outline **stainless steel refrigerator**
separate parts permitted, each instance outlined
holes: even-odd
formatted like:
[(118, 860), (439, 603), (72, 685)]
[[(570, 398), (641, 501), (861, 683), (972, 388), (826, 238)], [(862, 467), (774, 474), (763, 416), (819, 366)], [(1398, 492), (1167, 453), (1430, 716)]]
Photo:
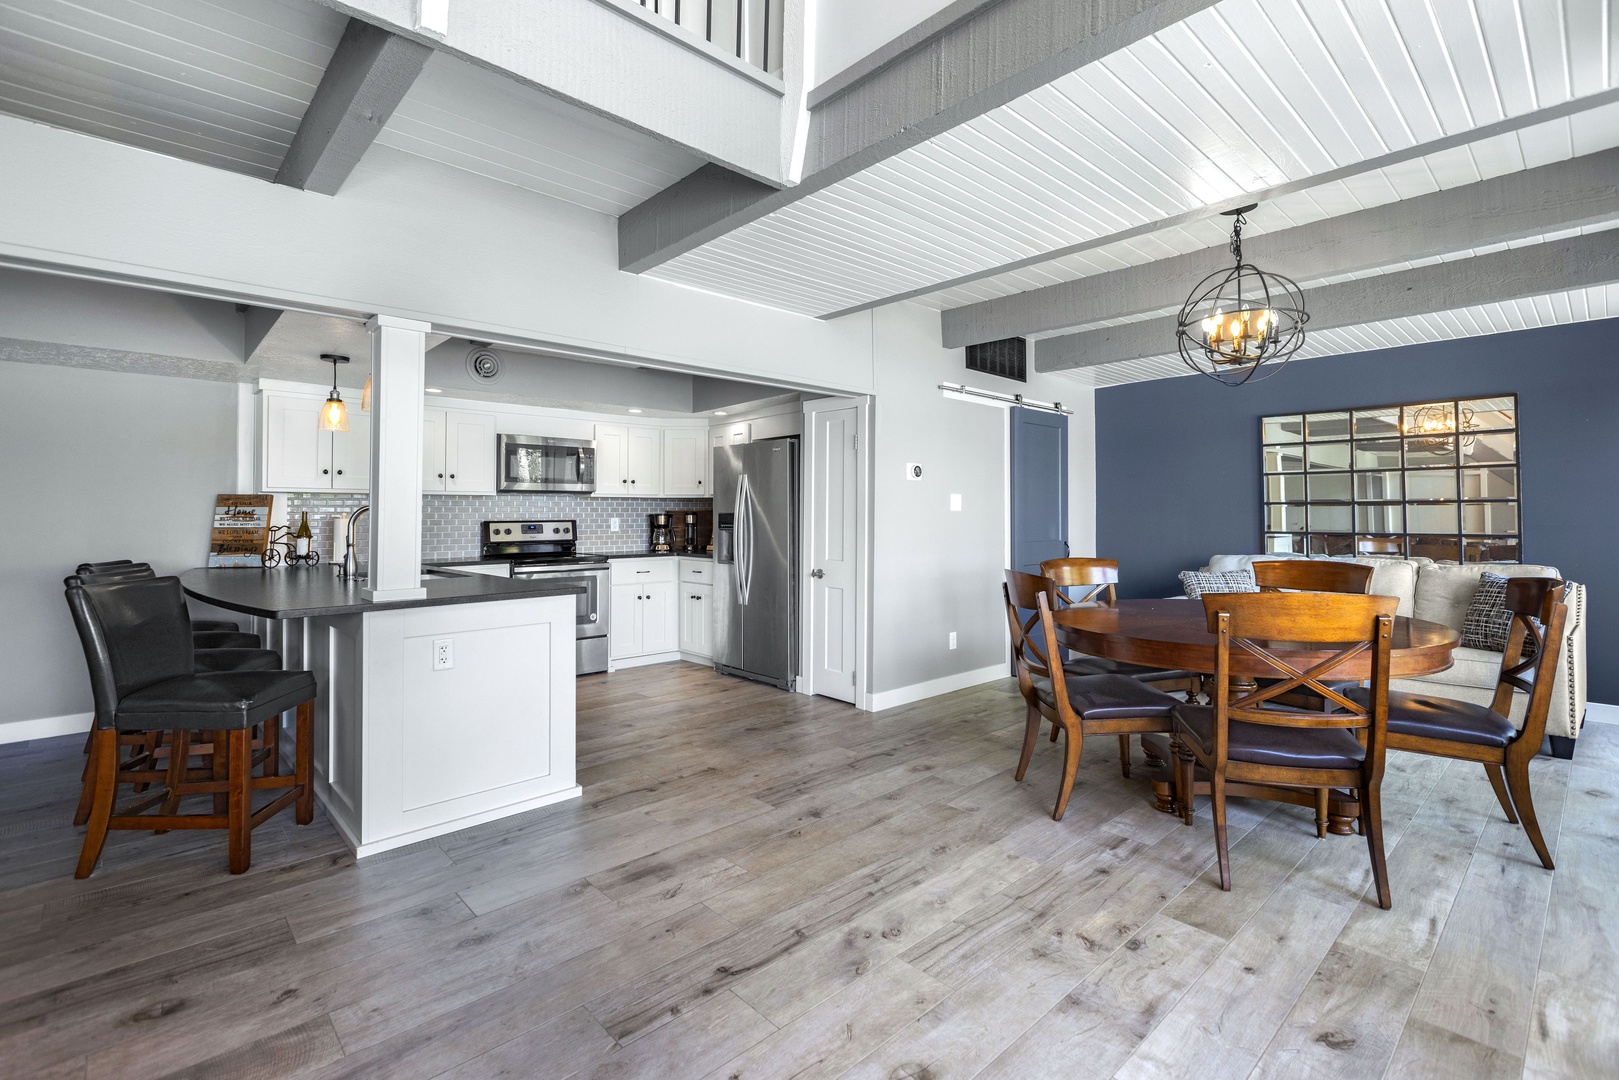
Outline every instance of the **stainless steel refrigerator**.
[(716, 670), (792, 690), (797, 672), (799, 462), (796, 436), (714, 448), (715, 595), (714, 657)]

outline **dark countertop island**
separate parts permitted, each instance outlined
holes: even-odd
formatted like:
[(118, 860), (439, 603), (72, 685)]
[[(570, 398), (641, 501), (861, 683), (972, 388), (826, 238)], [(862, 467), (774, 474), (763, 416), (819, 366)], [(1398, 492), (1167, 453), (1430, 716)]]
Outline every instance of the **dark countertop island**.
[(240, 568), (197, 568), (183, 572), (179, 578), (187, 594), (216, 607), (270, 619), (326, 616), (387, 610), (578, 594), (584, 587), (544, 578), (505, 578), (441, 571), (424, 574), (422, 584), (428, 595), (416, 599), (374, 602), (362, 598), (363, 582), (339, 580), (333, 567), (323, 565), (312, 567), (289, 567), (263, 570)]

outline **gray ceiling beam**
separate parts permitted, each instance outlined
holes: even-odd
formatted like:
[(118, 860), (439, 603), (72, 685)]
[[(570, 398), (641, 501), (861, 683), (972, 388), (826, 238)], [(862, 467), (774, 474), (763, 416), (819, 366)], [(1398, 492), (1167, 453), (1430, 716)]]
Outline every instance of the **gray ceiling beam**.
[(393, 113), (421, 71), (433, 49), (360, 20), (351, 18), (293, 139), (274, 182), (327, 195), (335, 195)]
[[(1311, 289), (1305, 292), (1305, 306), (1310, 315), (1307, 331), (1320, 331), (1510, 300), (1619, 281), (1619, 230), (1611, 230)], [(1176, 352), (1176, 319), (1163, 317), (1033, 341), (1036, 371), (1044, 373), (1168, 355)]]
[(1065, 246), (865, 302), (819, 316), (831, 319), (943, 291), (1163, 230), (1206, 220), (1231, 207), (1256, 202), (1267, 202), (1287, 194), (1362, 175), (1436, 153), (1507, 134), (1619, 102), (1619, 88), (1614, 88), (1464, 131), (1459, 131), (1427, 143), (1417, 144), (1311, 176), (1243, 193), (1212, 204)]
[[(1619, 148), (1301, 225), (1247, 237), (1246, 254), (1263, 267), (1301, 282), (1438, 256), (1619, 218)], [(1231, 264), (1229, 251), (1222, 245), (943, 311), (941, 321), (943, 343), (946, 348), (1059, 330), (1178, 306), (1196, 281)]]
[[(711, 189), (688, 198), (670, 189), (620, 217), (620, 268), (641, 273), (960, 125), (1059, 78), (1125, 48), (1212, 5), (1216, 0), (1000, 0), (987, 3), (959, 3), (945, 10), (945, 21), (929, 21), (928, 33), (915, 40), (902, 36), (903, 48), (878, 50), (882, 60), (851, 77), (835, 76), (835, 95), (817, 94), (810, 118), (803, 179), (795, 187), (749, 192), (743, 185), (731, 185), (729, 198), (713, 198), (714, 177), (676, 182)], [(682, 208), (667, 221), (657, 220), (673, 207)]]

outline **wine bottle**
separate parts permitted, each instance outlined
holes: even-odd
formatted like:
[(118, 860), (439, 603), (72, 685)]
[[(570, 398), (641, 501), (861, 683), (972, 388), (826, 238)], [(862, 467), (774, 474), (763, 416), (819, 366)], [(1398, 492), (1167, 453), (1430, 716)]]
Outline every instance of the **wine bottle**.
[(302, 511), (300, 524), (294, 535), (296, 555), (301, 558), (307, 557), (310, 551), (312, 543), (312, 532), (308, 523), (307, 511)]

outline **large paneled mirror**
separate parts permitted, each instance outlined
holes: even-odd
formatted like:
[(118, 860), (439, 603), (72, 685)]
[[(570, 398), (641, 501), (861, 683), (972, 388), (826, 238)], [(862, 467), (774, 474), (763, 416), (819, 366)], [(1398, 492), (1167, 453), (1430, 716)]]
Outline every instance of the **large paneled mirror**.
[(1451, 562), (1512, 562), (1521, 560), (1517, 415), (1516, 394), (1489, 397), (1431, 401), (1266, 417), (1261, 422), (1264, 510), (1262, 527), (1266, 552), (1330, 555), (1378, 554), (1422, 557)]

